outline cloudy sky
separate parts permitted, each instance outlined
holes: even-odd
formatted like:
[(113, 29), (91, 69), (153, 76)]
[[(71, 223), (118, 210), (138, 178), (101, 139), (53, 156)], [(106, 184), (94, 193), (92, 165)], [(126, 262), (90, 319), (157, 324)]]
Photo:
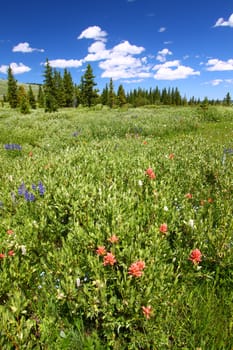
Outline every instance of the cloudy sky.
[(192, 97), (224, 98), (228, 91), (233, 98), (233, 2), (228, 0), (91, 0), (61, 0), (57, 1), (43, 0), (37, 1), (13, 0), (1, 2), (0, 39), (0, 79), (7, 79), (7, 70), (10, 65), (18, 82), (42, 83), (43, 79), (44, 62), (49, 59), (51, 66), (62, 71), (65, 67), (71, 72), (74, 82), (79, 83), (88, 63), (92, 66), (96, 82), (100, 90), (113, 78), (115, 90), (122, 83), (126, 91), (139, 87), (147, 89), (157, 87), (161, 89), (165, 87), (178, 87), (183, 96)]

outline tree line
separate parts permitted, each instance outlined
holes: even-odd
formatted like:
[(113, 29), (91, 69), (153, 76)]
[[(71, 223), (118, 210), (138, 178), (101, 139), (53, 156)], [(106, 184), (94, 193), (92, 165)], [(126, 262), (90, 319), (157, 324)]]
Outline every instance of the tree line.
[(40, 108), (44, 108), (45, 112), (52, 112), (56, 111), (60, 108), (69, 107), (77, 107), (80, 105), (90, 107), (99, 104), (108, 106), (111, 108), (127, 106), (138, 107), (148, 105), (166, 105), (181, 106), (206, 104), (210, 104), (214, 105), (223, 104), (227, 106), (231, 106), (231, 97), (229, 91), (223, 101), (219, 100), (208, 100), (207, 97), (202, 101), (193, 97), (188, 100), (185, 96), (183, 98), (177, 88), (164, 88), (160, 90), (157, 85), (154, 89), (146, 89), (138, 88), (125, 92), (123, 85), (121, 83), (115, 92), (112, 78), (100, 93), (98, 89), (92, 67), (88, 64), (79, 84), (74, 84), (71, 73), (65, 68), (62, 75), (59, 71), (51, 67), (47, 58), (43, 74), (43, 84), (39, 85), (37, 96), (36, 97), (30, 84), (27, 92), (23, 85), (19, 85), (14, 77), (11, 67), (8, 68), (7, 89), (7, 96), (4, 96), (4, 101), (9, 102), (10, 108), (19, 108), (21, 112), (25, 114), (30, 112), (30, 109)]

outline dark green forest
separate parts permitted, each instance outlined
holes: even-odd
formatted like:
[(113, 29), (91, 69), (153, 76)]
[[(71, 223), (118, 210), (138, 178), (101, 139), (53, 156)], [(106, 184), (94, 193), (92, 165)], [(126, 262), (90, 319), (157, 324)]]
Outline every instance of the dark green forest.
[(169, 87), (161, 89), (157, 86), (153, 88), (145, 89), (139, 88), (126, 91), (121, 83), (115, 91), (112, 77), (102, 91), (98, 89), (92, 67), (88, 64), (79, 84), (74, 83), (70, 72), (65, 68), (62, 75), (60, 71), (51, 67), (47, 58), (43, 74), (43, 84), (39, 85), (36, 96), (30, 84), (28, 89), (18, 83), (13, 74), (11, 67), (8, 68), (7, 87), (7, 94), (3, 96), (2, 104), (7, 101), (11, 108), (19, 108), (23, 114), (29, 113), (31, 109), (40, 108), (44, 108), (45, 112), (51, 112), (56, 111), (60, 108), (84, 106), (89, 107), (99, 105), (104, 105), (110, 108), (125, 107), (137, 107), (149, 105), (191, 106), (194, 105), (200, 105), (204, 107), (208, 105), (221, 105), (230, 106), (232, 102), (229, 91), (223, 100), (210, 100), (206, 97), (202, 100), (192, 97), (188, 100), (186, 96), (182, 96), (177, 87)]

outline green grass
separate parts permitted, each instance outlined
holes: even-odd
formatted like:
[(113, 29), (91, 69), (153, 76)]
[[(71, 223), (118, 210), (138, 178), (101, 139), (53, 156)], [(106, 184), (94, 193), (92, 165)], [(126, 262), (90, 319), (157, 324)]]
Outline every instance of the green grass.
[[(230, 108), (218, 108), (209, 110), (205, 115), (197, 108), (144, 108), (124, 110), (65, 109), (49, 115), (38, 109), (26, 116), (5, 107), (0, 110), (0, 233), (1, 243), (0, 254), (4, 254), (0, 261), (1, 276), (0, 299), (0, 346), (4, 349), (141, 349), (166, 350), (173, 349), (232, 350), (233, 304), (232, 246), (233, 242), (232, 196), (233, 186), (232, 174), (233, 156), (227, 153), (224, 159), (224, 148), (232, 148), (233, 112)], [(116, 263), (112, 266), (103, 266), (104, 257), (96, 255), (97, 246), (103, 246), (116, 257)], [(138, 260), (146, 262), (141, 277), (134, 277), (128, 274), (130, 265)], [(193, 248), (202, 252), (202, 261), (195, 265), (188, 259)], [(18, 191), (20, 187), (35, 195), (35, 201), (28, 202)], [(144, 173), (150, 166), (157, 177), (151, 181)], [(142, 312), (142, 306), (151, 306), (151, 314), (148, 320)], [(4, 148), (6, 144), (18, 144), (22, 146), (22, 150)], [(115, 234), (120, 240), (116, 243), (110, 243), (109, 238)], [(161, 234), (160, 225), (167, 223), (168, 231)], [(41, 181), (46, 192), (41, 195), (38, 185)]]

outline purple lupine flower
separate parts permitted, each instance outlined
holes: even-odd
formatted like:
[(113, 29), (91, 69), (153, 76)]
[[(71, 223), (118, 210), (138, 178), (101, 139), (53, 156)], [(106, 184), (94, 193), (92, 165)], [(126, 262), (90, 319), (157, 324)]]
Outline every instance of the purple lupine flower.
[(43, 196), (45, 192), (45, 189), (41, 181), (39, 181), (38, 185), (38, 189), (41, 196)]
[(21, 195), (21, 196), (25, 194), (26, 188), (24, 183), (23, 183), (19, 186), (18, 190), (18, 194)]
[(31, 202), (35, 200), (35, 198), (34, 194), (29, 192), (26, 190), (24, 194), (24, 197), (27, 202)]
[(34, 184), (33, 183), (31, 187), (33, 188), (31, 189), (35, 191), (37, 188), (38, 187)]

